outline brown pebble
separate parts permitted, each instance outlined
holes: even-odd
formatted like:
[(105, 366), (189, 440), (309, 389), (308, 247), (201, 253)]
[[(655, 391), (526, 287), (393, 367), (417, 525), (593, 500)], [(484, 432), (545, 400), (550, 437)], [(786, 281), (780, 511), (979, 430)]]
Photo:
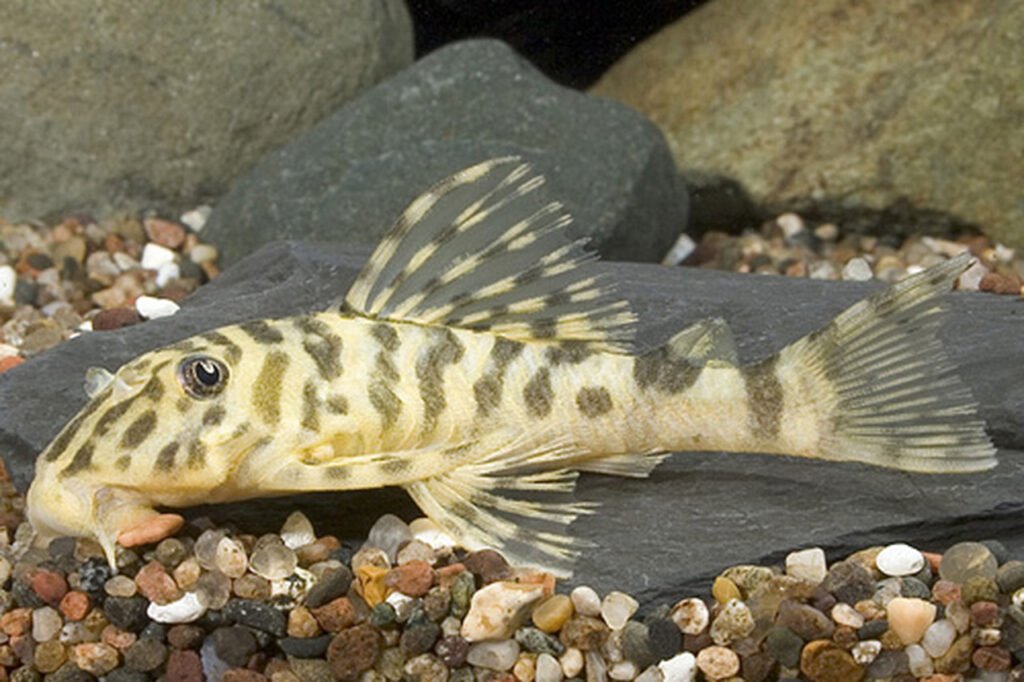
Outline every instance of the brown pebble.
[(1000, 619), (1000, 607), (996, 602), (982, 600), (974, 602), (970, 607), (971, 620), (976, 626), (986, 627), (998, 623)]
[(299, 565), (303, 567), (307, 567), (318, 562), (327, 560), (332, 552), (340, 547), (340, 542), (334, 536), (325, 536), (311, 543), (297, 549), (295, 552)]
[(177, 223), (171, 221), (154, 218), (148, 218), (143, 221), (145, 231), (150, 240), (171, 249), (176, 249), (184, 243), (187, 233), (184, 227)]
[(33, 572), (30, 579), (30, 584), (33, 591), (37, 596), (50, 606), (57, 606), (68, 591), (68, 584), (65, 578), (58, 573), (42, 569)]
[(118, 537), (118, 543), (127, 548), (158, 542), (175, 534), (184, 524), (184, 518), (177, 514), (160, 514), (149, 518), (121, 532)]
[(298, 606), (288, 613), (287, 634), (292, 637), (305, 638), (317, 637), (321, 632), (321, 628), (317, 620), (309, 609), (304, 606)]
[(982, 670), (996, 672), (1008, 671), (1012, 663), (1011, 655), (1009, 651), (1001, 647), (980, 647), (972, 653), (971, 660), (975, 666)]
[(350, 600), (346, 597), (340, 597), (324, 605), (311, 610), (316, 620), (323, 629), (328, 632), (338, 632), (353, 625), (356, 619), (355, 610)]
[(171, 647), (178, 649), (194, 649), (199, 647), (202, 643), (205, 636), (205, 632), (201, 627), (190, 624), (181, 624), (170, 627), (167, 633), (167, 640)]
[(1012, 295), (1020, 295), (1022, 288), (1022, 282), (1018, 277), (1002, 275), (994, 272), (989, 272), (983, 276), (979, 284), (979, 290), (990, 292), (997, 294)]
[(362, 624), (347, 629), (335, 636), (330, 643), (326, 654), (327, 660), (336, 679), (341, 680), (355, 680), (362, 672), (371, 668), (378, 658), (380, 647), (380, 635), (373, 627), (367, 624)]
[(104, 627), (101, 633), (101, 641), (117, 649), (122, 650), (126, 649), (137, 641), (137, 635), (133, 633), (122, 630), (111, 624)]
[(121, 306), (102, 310), (93, 317), (92, 322), (92, 328), (96, 331), (102, 331), (113, 330), (139, 323), (143, 320), (134, 307)]
[(29, 629), (31, 625), (32, 610), (28, 608), (16, 608), (0, 616), (0, 629), (10, 637), (24, 635)]
[(561, 629), (569, 618), (573, 615), (574, 609), (571, 599), (565, 595), (554, 595), (537, 605), (532, 614), (532, 622), (541, 630), (550, 634), (555, 634)]
[(222, 682), (264, 682), (268, 677), (254, 670), (250, 670), (245, 668), (233, 668), (224, 672), (221, 678)]
[(399, 566), (394, 567), (385, 575), (384, 584), (410, 597), (421, 597), (427, 593), (434, 583), (434, 573), (432, 568), (427, 562), (420, 560), (413, 560)]
[(608, 637), (610, 630), (603, 620), (577, 614), (569, 619), (563, 627), (559, 636), (562, 643), (569, 647), (574, 647), (584, 651), (593, 650), (599, 650), (604, 644)]
[(936, 581), (932, 588), (932, 595), (933, 599), (944, 606), (961, 599), (961, 588), (959, 584), (949, 581), (940, 579)]
[(961, 673), (965, 672), (969, 669), (971, 662), (971, 655), (974, 648), (974, 644), (970, 635), (963, 635), (957, 639), (946, 653), (934, 660), (934, 664), (936, 672), (943, 673)]
[(59, 609), (67, 621), (79, 621), (84, 619), (89, 610), (90, 606), (90, 601), (88, 595), (81, 591), (73, 590), (66, 593), (60, 602)]
[(864, 674), (863, 668), (855, 662), (851, 654), (835, 646), (830, 640), (815, 640), (805, 644), (800, 657), (800, 671), (815, 682), (850, 682), (861, 679)]
[(841, 648), (845, 650), (850, 650), (858, 643), (859, 639), (856, 631), (848, 626), (838, 626), (832, 634), (832, 640)]
[(508, 579), (512, 574), (511, 568), (503, 556), (495, 550), (485, 549), (474, 552), (467, 556), (463, 563), (466, 569), (479, 576), (485, 584)]
[(166, 671), (164, 676), (165, 682), (204, 682), (202, 663), (198, 654), (191, 650), (174, 650), (170, 654), (166, 664)]
[(153, 559), (139, 571), (135, 577), (135, 581), (140, 593), (151, 601), (160, 604), (167, 604), (177, 600), (182, 596), (182, 592), (174, 580), (166, 571), (163, 565)]

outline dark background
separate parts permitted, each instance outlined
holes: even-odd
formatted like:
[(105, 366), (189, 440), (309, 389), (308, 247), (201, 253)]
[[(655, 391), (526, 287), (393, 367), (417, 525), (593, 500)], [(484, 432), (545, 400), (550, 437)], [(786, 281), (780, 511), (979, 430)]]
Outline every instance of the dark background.
[(554, 81), (570, 87), (583, 89), (589, 87), (616, 61), (638, 43), (702, 4), (703, 0), (407, 0), (415, 28), (417, 58), (455, 40), (478, 37), (496, 38), (508, 43)]

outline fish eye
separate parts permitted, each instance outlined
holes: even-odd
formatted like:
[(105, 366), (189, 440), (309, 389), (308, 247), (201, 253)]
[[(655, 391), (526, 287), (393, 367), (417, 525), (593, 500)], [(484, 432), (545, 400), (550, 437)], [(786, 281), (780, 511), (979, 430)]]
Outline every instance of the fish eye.
[(210, 398), (221, 392), (225, 386), (228, 376), (228, 369), (220, 360), (207, 356), (194, 356), (186, 359), (179, 365), (178, 378), (185, 391), (194, 398), (201, 399)]

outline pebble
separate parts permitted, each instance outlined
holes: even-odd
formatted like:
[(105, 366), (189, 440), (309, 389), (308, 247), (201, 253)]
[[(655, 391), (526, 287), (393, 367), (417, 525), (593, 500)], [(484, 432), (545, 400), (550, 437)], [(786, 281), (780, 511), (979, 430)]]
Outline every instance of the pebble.
[(542, 631), (548, 633), (557, 633), (573, 614), (574, 610), (571, 598), (565, 595), (556, 594), (539, 603), (533, 611), (531, 618), (534, 624)]
[(943, 554), (939, 569), (939, 574), (942, 579), (962, 585), (966, 583), (971, 577), (982, 577), (996, 579), (998, 563), (990, 549), (981, 543), (973, 542), (962, 542), (952, 546)]
[(788, 554), (785, 559), (785, 566), (786, 574), (814, 584), (822, 583), (827, 573), (826, 559), (824, 552), (821, 548), (814, 547)]
[(877, 556), (875, 562), (878, 569), (884, 574), (890, 576), (908, 576), (916, 574), (924, 568), (926, 561), (920, 551), (906, 544), (898, 543), (885, 547)]
[(249, 560), (249, 565), (252, 572), (266, 579), (271, 581), (284, 579), (294, 573), (298, 565), (298, 561), (295, 552), (284, 544), (269, 543), (254, 549)]
[(309, 607), (321, 606), (334, 599), (347, 593), (352, 582), (352, 574), (346, 567), (342, 566), (327, 568), (321, 575), (319, 579), (307, 593), (305, 603)]
[(215, 556), (215, 567), (224, 575), (230, 578), (239, 578), (246, 573), (248, 566), (248, 560), (245, 549), (239, 541), (229, 537), (223, 537), (218, 544)]
[(17, 275), (13, 267), (9, 265), (0, 265), (0, 304), (7, 305), (13, 305), (15, 289), (17, 281)]
[(912, 644), (920, 642), (928, 628), (934, 621), (937, 612), (935, 604), (919, 599), (911, 599), (898, 597), (891, 600), (886, 607), (887, 618), (891, 629), (906, 644)]
[(33, 663), (38, 670), (43, 673), (51, 673), (60, 668), (63, 663), (67, 660), (67, 655), (64, 644), (55, 640), (42, 642), (37, 645), (33, 654)]
[(671, 617), (682, 633), (690, 635), (698, 635), (706, 629), (709, 623), (710, 613), (704, 601), (698, 598), (687, 598), (676, 603), (671, 610)]
[(292, 637), (309, 638), (318, 636), (323, 632), (317, 620), (309, 609), (304, 606), (299, 606), (288, 612), (287, 630), (287, 634)]
[(229, 578), (218, 570), (211, 570), (201, 574), (194, 587), (197, 598), (207, 609), (218, 610), (224, 607), (231, 596), (231, 582)]
[(742, 601), (734, 599), (724, 605), (710, 627), (710, 636), (716, 644), (723, 646), (747, 636), (755, 629), (755, 622), (749, 607)]
[(194, 232), (200, 232), (205, 225), (212, 212), (212, 207), (205, 205), (201, 205), (186, 212), (180, 216), (180, 221), (187, 226)]
[[(364, 547), (376, 548), (382, 550), (390, 563), (395, 561), (399, 547), (403, 544), (413, 539), (412, 532), (404, 521), (392, 514), (383, 514), (374, 524), (368, 533)], [(353, 571), (358, 567), (353, 560)]]
[(578, 586), (571, 591), (570, 596), (575, 612), (583, 616), (598, 617), (601, 615), (601, 607), (602, 603), (600, 598), (596, 591), (587, 586)]
[(460, 636), (449, 635), (442, 638), (438, 641), (434, 648), (436, 653), (448, 668), (458, 668), (465, 664), (470, 646), (468, 642)]
[(563, 675), (568, 678), (575, 678), (582, 670), (585, 664), (585, 659), (581, 650), (573, 647), (567, 649), (565, 653), (560, 657), (559, 662), (562, 668)]
[(764, 642), (765, 649), (777, 660), (787, 667), (796, 667), (799, 663), (800, 653), (805, 643), (798, 635), (788, 628), (776, 625), (770, 628), (765, 635)]
[(830, 614), (833, 621), (842, 626), (846, 626), (856, 630), (862, 627), (865, 621), (864, 616), (848, 604), (840, 602), (833, 607)]
[(165, 298), (160, 298), (148, 296), (140, 296), (136, 299), (135, 306), (137, 311), (142, 318), (147, 319), (156, 319), (173, 315), (180, 309), (179, 305), (173, 301)]
[(696, 680), (697, 666), (695, 655), (686, 651), (673, 657), (658, 664), (658, 668), (662, 673), (664, 682), (693, 682)]
[(740, 660), (736, 653), (729, 649), (721, 646), (710, 646), (700, 651), (696, 657), (696, 665), (707, 677), (713, 680), (719, 680), (731, 677), (739, 673), (740, 667)]
[(506, 671), (511, 670), (520, 652), (520, 645), (514, 640), (503, 639), (499, 640), (478, 642), (470, 646), (466, 658), (466, 662), (471, 665), (498, 671)]
[(237, 599), (229, 601), (223, 610), (224, 615), (238, 623), (278, 637), (285, 636), (287, 628), (287, 617), (279, 610), (268, 604), (254, 600)]
[(144, 229), (146, 234), (152, 242), (171, 250), (179, 248), (184, 242), (187, 234), (186, 230), (182, 226), (175, 222), (156, 218), (146, 218), (143, 222)]
[[(454, 673), (449, 677), (449, 672), (442, 661), (429, 654), (423, 654), (410, 659), (403, 668), (403, 679), (409, 682), (446, 682), (450, 679), (454, 682), (460, 682)], [(470, 675), (464, 678), (461, 682), (472, 682), (474, 676)]]
[(173, 624), (194, 622), (204, 615), (207, 608), (195, 592), (186, 592), (179, 599), (166, 604), (150, 603), (145, 612), (148, 617), (156, 622)]
[(870, 265), (867, 260), (861, 257), (855, 257), (848, 261), (842, 270), (842, 279), (846, 280), (861, 281), (869, 280), (874, 276)]
[(529, 611), (544, 595), (543, 586), (505, 582), (497, 582), (486, 586), (473, 594), (469, 610), (462, 623), (461, 634), (467, 641), (474, 642), (490, 639), (497, 639), (510, 637), (525, 618)]
[(362, 672), (370, 669), (378, 657), (380, 649), (380, 636), (377, 631), (367, 624), (360, 624), (349, 628), (336, 635), (331, 641), (327, 650), (327, 661), (335, 677), (340, 680), (348, 680), (356, 678)]
[(841, 649), (828, 640), (815, 640), (807, 644), (801, 653), (799, 670), (815, 682), (847, 682), (851, 680), (860, 680), (863, 674), (863, 669), (853, 658), (851, 654)]
[(949, 619), (941, 619), (928, 626), (920, 642), (921, 647), (933, 658), (941, 656), (947, 652), (957, 637), (958, 634), (957, 629)]
[(858, 664), (866, 666), (872, 663), (882, 651), (882, 643), (877, 640), (865, 640), (858, 643), (851, 648), (850, 652), (854, 659)]
[(165, 264), (175, 262), (177, 256), (174, 251), (166, 247), (156, 243), (147, 243), (143, 249), (140, 264), (143, 269), (155, 271)]
[(542, 653), (547, 653), (556, 656), (563, 654), (565, 650), (565, 646), (556, 638), (536, 628), (528, 627), (522, 627), (515, 632), (515, 640), (528, 652), (537, 654)]
[(46, 606), (34, 610), (32, 613), (32, 625), (31, 630), (32, 638), (37, 642), (42, 642), (50, 640), (57, 636), (61, 629), (64, 623), (59, 612), (51, 607)]
[(434, 522), (430, 519), (425, 517), (421, 517), (410, 522), (409, 527), (410, 531), (415, 539), (424, 543), (436, 550), (441, 550), (454, 547), (456, 543), (453, 538)]
[(637, 675), (638, 669), (636, 664), (629, 660), (624, 660), (613, 663), (608, 670), (608, 677), (619, 682), (627, 682), (634, 679)]
[(90, 642), (73, 645), (70, 649), (69, 660), (80, 669), (88, 673), (99, 676), (105, 675), (114, 669), (119, 664), (119, 655), (116, 649), (106, 644)]
[(171, 653), (167, 662), (165, 677), (166, 682), (204, 682), (202, 663), (198, 654), (191, 650), (176, 650)]
[(232, 592), (237, 596), (246, 599), (252, 599), (265, 600), (271, 598), (271, 582), (260, 576), (250, 573), (246, 573), (232, 582)]
[(907, 657), (909, 673), (917, 677), (925, 677), (933, 674), (934, 670), (931, 657), (920, 645), (913, 644), (907, 646), (904, 651)]
[(788, 628), (806, 641), (817, 639), (827, 639), (831, 637), (835, 629), (834, 623), (822, 612), (808, 605), (787, 599), (780, 603), (776, 624)]
[(316, 541), (316, 535), (312, 524), (306, 515), (299, 511), (296, 511), (289, 514), (281, 528), (279, 534), (285, 547), (292, 550), (308, 545)]
[(536, 682), (562, 682), (563, 678), (563, 674), (561, 666), (557, 658), (547, 653), (543, 653), (538, 656), (536, 661), (535, 676)]
[(51, 571), (39, 569), (32, 573), (30, 583), (31, 588), (42, 601), (52, 606), (57, 606), (68, 590), (68, 584), (65, 578), (61, 574)]
[(152, 638), (141, 638), (124, 651), (124, 662), (126, 667), (139, 672), (149, 672), (154, 671), (164, 664), (168, 654), (166, 646), (161, 642)]
[(423, 597), (433, 585), (434, 579), (434, 573), (430, 564), (421, 560), (413, 560), (393, 568), (385, 575), (384, 584), (406, 595), (413, 597)]
[(629, 619), (637, 610), (639, 606), (638, 602), (628, 594), (618, 591), (612, 591), (602, 600), (600, 609), (601, 617), (611, 630), (621, 630), (626, 624)]
[(167, 285), (181, 277), (181, 271), (180, 266), (175, 262), (163, 264), (157, 271), (155, 279), (155, 283), (160, 289), (164, 289)]
[(135, 581), (124, 575), (116, 575), (107, 580), (104, 584), (104, 591), (107, 595), (117, 597), (132, 597), (139, 591)]

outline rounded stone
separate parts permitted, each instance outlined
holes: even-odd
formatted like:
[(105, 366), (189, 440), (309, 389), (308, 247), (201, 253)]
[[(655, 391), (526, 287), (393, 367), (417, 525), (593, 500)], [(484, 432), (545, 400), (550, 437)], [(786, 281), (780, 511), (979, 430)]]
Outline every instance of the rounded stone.
[(861, 665), (868, 665), (874, 661), (882, 651), (882, 643), (877, 640), (867, 640), (856, 643), (850, 650), (850, 652), (856, 662)]
[(839, 625), (849, 627), (855, 630), (863, 626), (865, 622), (864, 616), (858, 612), (850, 605), (840, 602), (833, 607), (830, 613), (832, 620)]
[(327, 650), (327, 660), (335, 677), (340, 680), (354, 680), (361, 673), (371, 668), (376, 661), (379, 654), (381, 645), (380, 636), (376, 630), (367, 624), (360, 624), (349, 628), (336, 635), (331, 641)]
[(351, 601), (346, 597), (339, 597), (324, 605), (311, 610), (316, 620), (323, 629), (328, 632), (339, 632), (353, 625), (356, 620), (356, 611)]
[(875, 589), (874, 580), (868, 570), (856, 562), (848, 561), (843, 561), (833, 564), (821, 585), (825, 590), (833, 594), (841, 602), (853, 605), (863, 600), (869, 599), (874, 595)]
[(137, 632), (142, 630), (148, 622), (147, 613), (147, 600), (140, 597), (108, 597), (103, 604), (103, 612), (109, 621), (120, 629), (132, 632)]
[(911, 599), (898, 597), (891, 600), (886, 607), (887, 618), (891, 630), (897, 634), (904, 644), (912, 644), (920, 642), (927, 629), (934, 622), (937, 610), (935, 605), (921, 599)]
[(755, 627), (755, 621), (749, 608), (744, 602), (734, 599), (724, 605), (710, 627), (710, 636), (715, 643), (721, 646), (725, 646), (735, 641), (749, 636)]
[(286, 578), (295, 572), (298, 562), (295, 552), (283, 544), (273, 543), (268, 543), (254, 549), (249, 559), (249, 567), (252, 572), (270, 581), (281, 580)]
[(946, 619), (941, 619), (928, 626), (920, 642), (921, 647), (927, 652), (929, 656), (936, 658), (945, 654), (949, 649), (957, 637), (958, 633), (956, 628), (950, 620)]
[(215, 557), (215, 564), (218, 571), (230, 578), (238, 578), (246, 573), (248, 566), (248, 560), (244, 546), (234, 538), (224, 536), (217, 545)]
[(782, 601), (779, 607), (776, 624), (790, 629), (806, 641), (831, 638), (836, 626), (824, 613), (808, 605), (787, 599)]
[(712, 587), (712, 595), (716, 602), (723, 605), (731, 600), (738, 600), (742, 598), (742, 594), (738, 586), (731, 579), (721, 576), (715, 578)]
[(575, 612), (581, 615), (591, 617), (599, 617), (601, 612), (601, 600), (597, 592), (588, 586), (578, 586), (571, 591), (570, 596)]
[(124, 655), (125, 666), (139, 672), (151, 672), (163, 665), (167, 657), (167, 646), (156, 639), (144, 638), (137, 641), (126, 649)]
[(259, 646), (255, 637), (248, 628), (237, 626), (215, 628), (209, 637), (214, 651), (219, 659), (234, 667), (241, 667), (248, 663), (250, 656), (258, 650)]
[(433, 648), (441, 633), (439, 625), (429, 620), (408, 625), (400, 637), (400, 648), (409, 658), (428, 652)]
[(825, 577), (827, 573), (826, 558), (824, 552), (821, 548), (814, 547), (803, 550), (792, 552), (786, 556), (785, 563), (786, 574), (814, 584), (820, 583)]
[(736, 653), (729, 649), (721, 646), (710, 646), (697, 653), (696, 660), (697, 667), (709, 678), (713, 680), (720, 680), (734, 676), (740, 672), (740, 660)]
[(710, 615), (707, 606), (703, 600), (698, 598), (687, 598), (676, 603), (670, 613), (670, 617), (683, 634), (698, 635), (708, 627)]
[(535, 678), (536, 682), (562, 682), (563, 676), (561, 667), (557, 659), (553, 656), (549, 654), (544, 653), (537, 656)]
[(689, 652), (683, 652), (673, 657), (658, 664), (658, 668), (662, 673), (664, 682), (692, 682), (696, 679), (697, 668), (695, 656)]
[(67, 654), (64, 644), (55, 640), (42, 642), (37, 645), (33, 654), (33, 663), (38, 670), (43, 673), (51, 673), (57, 670), (67, 659)]
[(533, 611), (531, 618), (536, 627), (546, 633), (557, 633), (573, 614), (574, 609), (571, 599), (567, 595), (556, 594), (540, 602)]
[(461, 635), (471, 642), (489, 639), (499, 639), (511, 636), (533, 606), (543, 597), (544, 591), (543, 586), (523, 583), (497, 582), (486, 586), (473, 594), (469, 611), (463, 621), (461, 629)]
[(831, 642), (826, 640), (815, 640), (807, 644), (801, 652), (799, 670), (816, 682), (847, 682), (851, 680), (859, 680), (863, 675), (863, 669), (853, 658), (851, 654), (839, 648)]
[(434, 581), (434, 572), (430, 564), (421, 560), (412, 560), (392, 568), (385, 576), (384, 581), (385, 585), (411, 597), (422, 597), (430, 590)]
[(34, 610), (32, 613), (32, 629), (31, 627), (32, 638), (37, 642), (42, 642), (50, 640), (56, 637), (64, 623), (60, 613), (56, 609), (46, 606)]
[(925, 558), (918, 550), (904, 543), (898, 543), (886, 546), (876, 557), (875, 562), (877, 567), (884, 575), (897, 577), (913, 575), (919, 572), (925, 565)]
[(69, 660), (80, 669), (93, 675), (102, 676), (113, 670), (119, 664), (119, 655), (116, 649), (106, 644), (90, 642), (72, 646), (70, 651)]
[(941, 578), (962, 585), (973, 577), (996, 578), (998, 567), (998, 562), (988, 547), (983, 544), (975, 542), (962, 542), (951, 547), (943, 554), (939, 567), (939, 574)]
[[(422, 654), (407, 661), (403, 669), (403, 679), (409, 682), (448, 682), (449, 678), (452, 682), (472, 682), (473, 678), (472, 673), (468, 668), (463, 668), (453, 671), (449, 677), (449, 671), (443, 662), (436, 657), (429, 654)], [(469, 674), (461, 678), (457, 674), (461, 670)]]
[(652, 618), (647, 623), (649, 648), (657, 661), (669, 658), (679, 652), (682, 645), (682, 634), (673, 621), (665, 618)]
[(203, 668), (199, 655), (195, 651), (189, 650), (175, 650), (170, 655), (167, 662), (165, 676), (166, 682), (200, 682), (204, 681)]
[[(388, 558), (389, 566), (396, 560), (399, 547), (414, 538), (409, 527), (403, 520), (392, 514), (383, 514), (374, 524), (368, 533), (364, 547), (375, 548), (382, 550)], [(353, 569), (357, 568), (353, 564)]]
[(285, 547), (294, 550), (315, 542), (317, 538), (312, 524), (306, 515), (299, 511), (293, 511), (286, 519), (279, 533)]
[(969, 606), (978, 601), (997, 601), (999, 594), (998, 587), (995, 579), (978, 575), (969, 578), (963, 583), (961, 591), (961, 599), (964, 604)]
[(460, 667), (466, 662), (466, 658), (469, 650), (469, 644), (465, 639), (460, 636), (447, 636), (439, 639), (435, 646), (435, 652), (440, 659), (444, 662), (446, 666), (453, 669)]
[(1024, 586), (1024, 561), (1014, 560), (1010, 560), (998, 567), (996, 578), (1000, 591), (1005, 594), (1011, 594)]
[(466, 659), (467, 663), (474, 666), (499, 671), (506, 671), (511, 670), (517, 659), (520, 651), (520, 646), (515, 640), (507, 639), (478, 642), (470, 646)]
[(516, 641), (527, 651), (534, 654), (547, 653), (558, 656), (564, 653), (565, 647), (558, 639), (536, 628), (530, 627), (521, 627), (516, 631), (515, 636)]
[(786, 667), (794, 668), (799, 664), (801, 651), (805, 642), (795, 633), (787, 628), (779, 626), (774, 626), (767, 631), (764, 640), (764, 647), (773, 657)]
[(467, 570), (480, 577), (484, 584), (489, 584), (497, 581), (509, 579), (512, 574), (512, 570), (506, 559), (499, 553), (491, 549), (485, 549), (471, 553), (463, 562)]

